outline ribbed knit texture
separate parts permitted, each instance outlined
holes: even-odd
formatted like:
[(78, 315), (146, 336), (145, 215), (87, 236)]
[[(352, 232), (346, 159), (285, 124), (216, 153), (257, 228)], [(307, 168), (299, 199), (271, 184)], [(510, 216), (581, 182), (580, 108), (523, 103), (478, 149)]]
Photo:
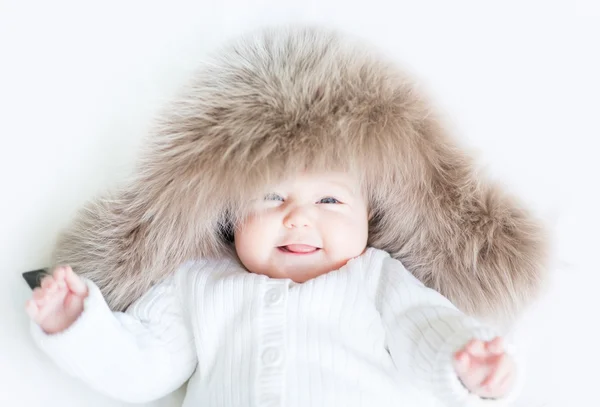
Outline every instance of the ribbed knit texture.
[(198, 261), (185, 264), (171, 277), (156, 285), (124, 313), (111, 313), (95, 284), (86, 279), (89, 290), (82, 315), (70, 328), (58, 334), (47, 335), (32, 321), (31, 328), (34, 340), (59, 366), (99, 391), (119, 399), (134, 402), (151, 401), (172, 392), (190, 378), (184, 406), (227, 407), (388, 406), (465, 406), (504, 405), (512, 396), (504, 400), (481, 400), (462, 387), (452, 368), (452, 355), (471, 338), (491, 339), (495, 333), (460, 313), (444, 296), (427, 288), (385, 252), (370, 248), (363, 255), (349, 261), (346, 266), (301, 284), (285, 279), (274, 279), (246, 272), (236, 260)]

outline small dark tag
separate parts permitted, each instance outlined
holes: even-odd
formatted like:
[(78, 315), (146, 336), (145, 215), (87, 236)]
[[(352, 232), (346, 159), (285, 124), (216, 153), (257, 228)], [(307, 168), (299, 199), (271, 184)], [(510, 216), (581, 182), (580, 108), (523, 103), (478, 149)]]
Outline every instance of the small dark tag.
[(46, 269), (41, 269), (37, 270), (26, 272), (22, 274), (27, 283), (32, 290), (35, 288), (40, 286), (41, 281), (43, 277), (49, 274)]

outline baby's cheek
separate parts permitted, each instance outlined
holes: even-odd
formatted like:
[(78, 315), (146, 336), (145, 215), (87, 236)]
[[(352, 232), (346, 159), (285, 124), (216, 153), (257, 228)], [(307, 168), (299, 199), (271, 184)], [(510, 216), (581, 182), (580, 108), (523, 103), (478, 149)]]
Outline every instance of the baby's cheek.
[(327, 226), (327, 231), (329, 238), (335, 245), (345, 252), (363, 251), (362, 250), (366, 244), (368, 232), (368, 227), (367, 223), (360, 220), (346, 217), (342, 217), (344, 218), (338, 219)]
[(274, 244), (274, 230), (272, 220), (262, 216), (251, 216), (238, 228), (235, 237), (236, 250), (242, 261), (247, 267), (246, 263), (250, 263), (255, 267), (268, 260), (269, 250)]

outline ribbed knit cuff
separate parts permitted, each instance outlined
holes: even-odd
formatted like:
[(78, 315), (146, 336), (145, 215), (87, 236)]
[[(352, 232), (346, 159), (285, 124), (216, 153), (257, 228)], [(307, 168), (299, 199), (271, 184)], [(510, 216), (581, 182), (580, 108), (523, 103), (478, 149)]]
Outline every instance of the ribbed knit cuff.
[(115, 320), (98, 287), (89, 280), (83, 279), (88, 288), (88, 295), (84, 300), (84, 310), (77, 320), (73, 322), (71, 326), (60, 332), (52, 334), (47, 333), (34, 321), (30, 321), (30, 331), (36, 345), (41, 349), (58, 365), (72, 375), (83, 376), (82, 367), (92, 365), (99, 355), (88, 350), (96, 348), (92, 345), (97, 341), (102, 341), (102, 333), (107, 325), (116, 324)]
[(450, 338), (442, 345), (432, 361), (431, 382), (430, 384), (439, 398), (446, 403), (449, 407), (480, 406), (504, 406), (513, 401), (520, 392), (522, 386), (523, 368), (517, 359), (513, 349), (507, 345), (507, 352), (514, 358), (517, 365), (515, 382), (509, 392), (505, 397), (493, 399), (484, 399), (475, 394), (469, 392), (460, 381), (455, 371), (453, 360), (454, 354), (468, 343), (472, 339), (478, 339), (486, 341), (491, 340), (498, 335), (492, 330), (483, 327), (479, 327), (467, 331), (459, 332)]

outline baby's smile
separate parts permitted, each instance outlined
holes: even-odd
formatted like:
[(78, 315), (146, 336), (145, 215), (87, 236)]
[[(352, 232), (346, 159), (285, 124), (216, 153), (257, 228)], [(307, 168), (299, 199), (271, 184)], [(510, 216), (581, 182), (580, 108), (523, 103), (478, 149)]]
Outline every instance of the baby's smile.
[(277, 247), (279, 251), (286, 254), (297, 255), (306, 255), (313, 254), (321, 250), (321, 248), (309, 245), (303, 244), (290, 244), (286, 245)]

